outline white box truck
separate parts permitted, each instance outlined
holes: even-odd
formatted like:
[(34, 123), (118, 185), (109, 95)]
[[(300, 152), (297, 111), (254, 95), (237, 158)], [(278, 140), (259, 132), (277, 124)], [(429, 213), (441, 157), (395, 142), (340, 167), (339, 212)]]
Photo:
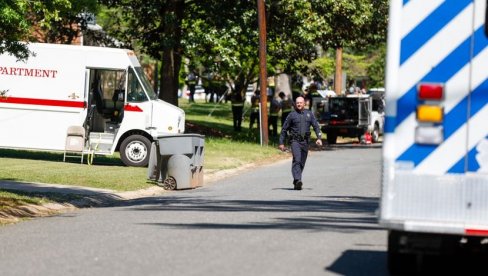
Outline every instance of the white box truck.
[[(488, 45), (486, 25), (487, 11), (486, 0), (454, 0), (450, 1), (394, 0), (390, 2), (390, 11), (387, 50), (386, 97), (386, 118), (383, 151), (383, 175), (379, 219), (380, 224), (389, 230), (388, 245), (388, 265), (392, 274), (406, 273), (411, 275), (423, 270), (427, 260), (462, 260), (456, 256), (465, 257), (488, 254)], [(450, 261), (446, 261), (441, 265), (448, 265)]]
[(146, 77), (133, 51), (122, 49), (54, 44), (33, 43), (28, 45), (30, 51), (35, 54), (24, 61), (19, 61), (13, 56), (6, 54), (0, 55), (0, 148), (61, 151), (65, 149), (67, 130), (70, 126), (84, 126), (87, 138), (85, 148), (89, 152), (99, 155), (110, 155), (119, 150), (122, 161), (129, 166), (146, 166), (149, 160), (150, 146), (154, 138), (166, 134), (184, 133), (185, 115), (182, 109), (158, 99)]

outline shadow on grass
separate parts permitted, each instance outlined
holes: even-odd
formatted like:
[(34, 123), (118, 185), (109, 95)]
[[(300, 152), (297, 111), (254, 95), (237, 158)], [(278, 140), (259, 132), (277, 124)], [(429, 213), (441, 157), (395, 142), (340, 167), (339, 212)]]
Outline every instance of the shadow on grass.
[[(4, 149), (0, 149), (0, 158), (28, 159), (33, 160), (38, 160), (55, 162), (59, 162), (63, 163), (63, 153), (56, 152), (38, 151), (18, 150)], [(93, 165), (116, 166), (125, 166), (121, 160), (112, 156), (98, 156), (98, 155), (94, 157)], [(75, 163), (80, 164), (79, 159), (67, 158), (65, 163)], [(85, 156), (84, 161), (86, 165), (88, 156)]]
[(0, 193), (9, 193), (4, 196), (0, 195), (0, 206), (7, 206), (12, 205), (17, 206), (21, 204), (38, 204), (38, 200), (42, 199), (64, 204), (74, 201), (79, 200), (83, 198), (83, 196), (75, 194), (62, 194), (54, 192), (41, 192), (43, 191), (35, 192), (21, 191), (17, 190), (1, 189), (0, 187)]
[[(32, 199), (28, 199), (33, 197), (40, 198), (62, 204), (70, 204), (79, 208), (84, 207), (107, 206), (121, 199), (120, 197), (114, 194), (100, 190), (82, 188), (70, 186), (44, 186), (23, 182), (15, 182), (15, 180), (7, 179), (0, 179), (0, 192), (6, 192), (19, 197), (27, 197), (22, 200), (26, 203), (38, 204)], [(15, 200), (15, 196), (0, 196), (0, 205), (8, 200)]]
[[(204, 135), (208, 138), (225, 138), (237, 142), (260, 143), (260, 133), (258, 129), (249, 130), (249, 128), (243, 126), (241, 131), (234, 131), (233, 126), (222, 123), (211, 122), (202, 120), (188, 120), (187, 123), (185, 132), (190, 133), (195, 133)], [(278, 137), (269, 137), (269, 144), (278, 144)]]
[(184, 104), (180, 107), (183, 107), (188, 114), (197, 115), (202, 115), (207, 116), (209, 115), (222, 118), (226, 118), (232, 120), (231, 108), (230, 104), (220, 103), (205, 103), (200, 103)]

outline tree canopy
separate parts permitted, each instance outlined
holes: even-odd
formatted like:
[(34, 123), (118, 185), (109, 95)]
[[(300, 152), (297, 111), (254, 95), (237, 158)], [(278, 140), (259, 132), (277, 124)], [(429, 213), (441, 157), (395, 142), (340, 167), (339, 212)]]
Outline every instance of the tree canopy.
[(20, 59), (24, 59), (28, 57), (30, 53), (22, 41), (37, 41), (63, 43), (71, 43), (86, 26), (86, 18), (80, 15), (88, 12), (95, 13), (97, 6), (97, 0), (18, 0), (14, 1), (4, 0), (0, 0), (0, 41), (0, 54), (7, 52)]
[[(98, 4), (106, 5), (107, 9), (103, 9), (103, 26), (107, 33), (130, 47), (148, 54), (162, 64), (160, 88), (160, 97), (172, 103), (177, 103), (178, 76), (183, 62), (193, 68), (201, 68), (218, 74), (232, 84), (234, 89), (243, 92), (248, 83), (256, 81), (258, 76), (258, 42), (257, 5), (255, 1), (244, 0), (228, 1), (200, 0), (157, 0), (153, 1), (135, 0), (0, 0), (0, 39), (0, 53), (9, 52), (20, 58), (26, 58), (29, 54), (24, 44), (18, 42), (38, 40), (48, 42), (69, 43), (86, 27), (87, 19), (84, 15), (98, 12)], [(267, 0), (266, 5), (267, 43), (267, 59), (269, 75), (279, 72), (294, 73), (308, 68), (303, 65), (321, 57), (319, 52), (342, 47), (349, 49), (367, 49), (385, 42), (388, 0)], [(330, 63), (318, 66), (329, 71)], [(32, 29), (41, 31), (33, 36)]]
[[(202, 66), (207, 69), (217, 72), (231, 84), (235, 93), (244, 93), (248, 83), (256, 82), (258, 75), (258, 51), (259, 45), (256, 3), (252, 1), (238, 1), (230, 3), (229, 1), (209, 1), (202, 7), (193, 6), (194, 10), (190, 9), (192, 17), (185, 21), (185, 36), (183, 40), (186, 55), (190, 61), (192, 67)], [(315, 57), (315, 44), (321, 26), (323, 22), (316, 14), (310, 12), (311, 8), (309, 1), (302, 0), (267, 1), (266, 25), (267, 31), (267, 69), (271, 76), (277, 72), (293, 72), (297, 70), (298, 61)]]
[(31, 34), (31, 28), (34, 22), (33, 17), (44, 18), (38, 24), (43, 27), (50, 27), (50, 22), (60, 19), (59, 10), (72, 7), (70, 1), (66, 0), (15, 0), (17, 1), (1, 0), (0, 5), (0, 36), (0, 54), (7, 52), (12, 54), (19, 59), (24, 59), (29, 56), (29, 52), (24, 43), (20, 43), (20, 41), (27, 41)]

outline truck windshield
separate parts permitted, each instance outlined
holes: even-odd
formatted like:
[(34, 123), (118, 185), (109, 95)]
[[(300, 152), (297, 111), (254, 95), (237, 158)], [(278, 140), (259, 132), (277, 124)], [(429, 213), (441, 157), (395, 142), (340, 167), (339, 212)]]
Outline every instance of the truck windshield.
[(330, 98), (329, 105), (329, 111), (331, 115), (331, 118), (342, 119), (358, 119), (358, 98)]
[(158, 98), (144, 72), (142, 68), (140, 67), (135, 67), (136, 74), (137, 74), (140, 80), (142, 85), (148, 96), (151, 100), (155, 100)]

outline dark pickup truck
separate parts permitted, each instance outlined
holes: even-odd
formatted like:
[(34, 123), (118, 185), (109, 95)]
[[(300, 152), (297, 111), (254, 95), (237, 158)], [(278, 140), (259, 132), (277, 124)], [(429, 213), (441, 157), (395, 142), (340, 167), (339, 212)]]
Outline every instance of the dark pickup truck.
[(384, 120), (384, 102), (382, 98), (371, 95), (364, 95), (353, 95), (323, 98), (314, 98), (312, 111), (313, 110), (321, 126), (322, 132), (327, 135), (327, 140), (329, 144), (335, 144), (338, 137), (357, 137), (361, 142), (361, 137), (367, 132), (371, 134), (372, 142), (378, 142), (380, 136), (383, 132)]

